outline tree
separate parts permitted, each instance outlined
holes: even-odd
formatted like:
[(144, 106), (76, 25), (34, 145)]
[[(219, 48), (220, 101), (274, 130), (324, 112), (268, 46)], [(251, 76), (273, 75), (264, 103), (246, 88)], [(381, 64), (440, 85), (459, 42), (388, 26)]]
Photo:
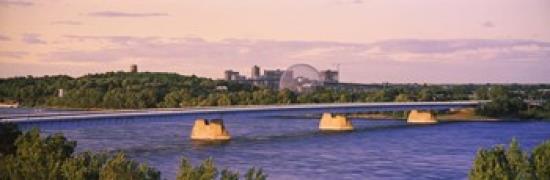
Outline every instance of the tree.
[(533, 164), (534, 169), (536, 177), (542, 180), (549, 180), (550, 178), (550, 141), (545, 141), (545, 142), (538, 146), (534, 148), (533, 153), (532, 151), (531, 161)]
[(182, 158), (179, 171), (176, 179), (179, 180), (213, 180), (217, 175), (217, 170), (215, 167), (211, 158), (209, 158), (202, 162), (199, 166), (194, 168), (191, 164), (186, 158)]
[(163, 103), (164, 108), (165, 107), (180, 107), (183, 105), (190, 105), (188, 101), (191, 99), (191, 95), (189, 91), (185, 89), (180, 89), (182, 90), (173, 91), (165, 95)]
[(113, 158), (106, 162), (106, 163), (101, 170), (100, 175), (100, 179), (141, 179), (145, 180), (154, 179), (160, 179), (160, 172), (152, 168), (147, 167), (147, 165), (137, 163), (126, 158), (125, 154), (121, 153), (117, 153)]
[(533, 179), (532, 171), (527, 154), (523, 153), (518, 142), (515, 137), (513, 138), (506, 152), (506, 157), (512, 173), (512, 177), (514, 177), (514, 179)]
[(280, 90), (277, 95), (277, 103), (282, 104), (290, 104), (296, 102), (296, 95), (291, 91), (287, 89), (283, 89), (285, 90)]
[(514, 138), (506, 151), (503, 146), (499, 145), (489, 149), (480, 149), (477, 154), (469, 174), (469, 179), (519, 179), (523, 180), (538, 179), (550, 179), (550, 141), (547, 141), (537, 146), (533, 151), (530, 158), (526, 153), (523, 153), (516, 139)]
[(489, 150), (482, 149), (478, 150), (476, 157), (474, 161), (474, 164), (469, 174), (469, 179), (473, 180), (498, 179), (512, 179), (513, 175), (506, 158), (505, 152), (503, 146), (497, 146)]
[(484, 86), (481, 87), (480, 87), (475, 91), (474, 95), (477, 100), (485, 100), (489, 99), (488, 96), (488, 88)]
[(143, 164), (140, 164), (127, 159), (123, 153), (119, 153), (112, 158), (104, 154), (95, 154), (88, 152), (76, 155), (73, 154), (77, 142), (68, 140), (61, 134), (54, 134), (41, 139), (39, 130), (35, 128), (18, 136), (14, 143), (15, 147), (15, 153), (0, 156), (0, 179), (17, 179), (46, 180), (53, 179), (57, 180), (74, 179), (160, 179), (160, 172)]
[(239, 178), (239, 174), (238, 172), (234, 172), (228, 169), (223, 169), (221, 173), (221, 178), (219, 179), (224, 180), (238, 180)]
[(16, 150), (15, 141), (21, 134), (21, 131), (18, 129), (16, 124), (10, 123), (0, 123), (0, 157), (5, 156), (10, 154), (14, 154)]
[(489, 89), (488, 94), (488, 98), (492, 101), (485, 104), (480, 107), (477, 111), (478, 114), (495, 117), (510, 116), (518, 116), (519, 112), (526, 109), (526, 105), (520, 98), (512, 96), (512, 94), (505, 87), (499, 86), (494, 86)]
[(419, 93), (419, 100), (422, 101), (432, 101), (436, 98), (434, 98), (434, 94), (432, 90), (429, 88), (423, 88)]
[[(204, 160), (198, 167), (194, 167), (186, 158), (182, 158), (176, 180), (213, 180), (218, 178), (218, 172), (211, 158)], [(248, 170), (244, 177), (247, 180), (266, 180), (267, 176), (262, 169), (257, 169), (253, 167)], [(238, 172), (235, 172), (228, 169), (223, 169), (219, 178), (222, 180), (238, 180), (240, 176)]]
[(62, 167), (62, 172), (63, 176), (67, 179), (100, 179), (100, 174), (102, 167), (107, 161), (109, 157), (104, 154), (94, 154), (90, 152), (85, 152), (65, 161)]
[(411, 101), (408, 94), (401, 93), (400, 95), (399, 93), (399, 95), (395, 97), (395, 101), (398, 102), (407, 102)]
[(245, 174), (246, 180), (263, 180), (267, 179), (267, 175), (262, 172), (264, 171), (260, 168), (261, 169), (257, 169), (253, 167), (254, 168), (249, 169), (246, 174), (246, 176)]
[(218, 96), (217, 105), (220, 106), (227, 106), (232, 105), (231, 99), (230, 99), (229, 95), (224, 93), (225, 94), (222, 94)]
[(76, 142), (68, 140), (60, 134), (55, 134), (44, 139), (40, 139), (39, 130), (35, 128), (26, 133), (22, 134), (16, 141), (17, 150), (15, 154), (5, 157), (3, 164), (2, 171), (6, 172), (8, 179), (62, 179), (61, 168), (63, 162), (70, 157), (73, 152), (76, 145)]

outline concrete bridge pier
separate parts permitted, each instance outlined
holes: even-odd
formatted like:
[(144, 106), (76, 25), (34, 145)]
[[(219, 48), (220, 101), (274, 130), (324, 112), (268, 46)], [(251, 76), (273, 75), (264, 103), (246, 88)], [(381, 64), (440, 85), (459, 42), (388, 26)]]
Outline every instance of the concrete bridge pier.
[(331, 113), (323, 113), (319, 125), (319, 129), (325, 131), (349, 131), (353, 130), (353, 126), (351, 122), (347, 117), (340, 115), (333, 116)]
[(193, 140), (215, 140), (213, 141), (222, 140), (230, 140), (230, 136), (228, 132), (225, 128), (222, 119), (214, 119), (210, 120), (202, 119), (197, 119), (194, 124), (193, 129), (192, 127), (191, 138)]
[(408, 116), (407, 123), (410, 124), (434, 124), (438, 123), (438, 121), (435, 114), (429, 111), (427, 111), (411, 110)]

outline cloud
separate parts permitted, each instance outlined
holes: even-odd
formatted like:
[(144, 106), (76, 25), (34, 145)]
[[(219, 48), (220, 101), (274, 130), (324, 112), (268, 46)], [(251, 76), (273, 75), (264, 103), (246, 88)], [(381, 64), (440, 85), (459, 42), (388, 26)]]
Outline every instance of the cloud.
[(164, 13), (133, 13), (114, 11), (100, 11), (96, 12), (93, 12), (88, 14), (89, 16), (102, 17), (111, 17), (115, 18), (120, 17), (130, 17), (128, 18), (135, 17), (154, 17), (163, 16), (167, 16), (170, 14)]
[(22, 41), (29, 44), (47, 44), (47, 42), (41, 39), (40, 40), (40, 35), (38, 34), (24, 34), (22, 38)]
[(91, 51), (60, 51), (51, 54), (53, 58), (79, 61), (87, 60), (115, 61), (127, 58), (174, 59), (199, 58), (214, 61), (223, 59), (232, 60), (244, 60), (248, 61), (259, 59), (278, 61), (285, 60), (323, 60), (328, 61), (333, 58), (337, 60), (343, 59), (363, 61), (376, 60), (383, 60), (400, 62), (407, 61), (457, 62), (486, 60), (491, 61), (520, 60), (544, 60), (550, 58), (550, 43), (530, 40), (495, 40), (473, 39), (429, 40), (407, 39), (389, 40), (371, 43), (347, 43), (316, 41), (284, 41), (237, 39), (228, 39), (221, 41), (208, 41), (198, 38), (170, 38), (148, 37), (114, 36), (82, 36), (68, 35), (63, 37), (73, 40), (86, 42), (90, 41), (95, 42), (99, 41), (111, 44), (107, 48)]
[(29, 54), (28, 52), (20, 51), (0, 51), (0, 57), (10, 58), (19, 59), (20, 59)]
[(56, 25), (81, 25), (82, 23), (78, 21), (75, 21), (66, 20), (62, 21), (52, 21), (51, 24)]
[(365, 0), (334, 0), (332, 1), (331, 2), (331, 3), (340, 4), (353, 4), (357, 5), (366, 3), (363, 1)]
[[(487, 82), (502, 82), (508, 79), (523, 82), (550, 82), (550, 43), (530, 40), (451, 39), (445, 40), (399, 39), (367, 43), (348, 43), (324, 41), (290, 41), (239, 39), (227, 39), (219, 41), (209, 41), (199, 38), (175, 38), (116, 36), (89, 36), (67, 35), (64, 39), (74, 43), (100, 43), (102, 48), (89, 50), (67, 49), (50, 52), (42, 59), (49, 62), (56, 61), (75, 63), (116, 64), (139, 61), (147, 67), (156, 67), (160, 69), (179, 68), (179, 72), (195, 73), (211, 77), (221, 75), (224, 69), (236, 69), (246, 72), (251, 65), (257, 64), (263, 67), (276, 68), (283, 68), (296, 63), (304, 63), (311, 64), (319, 69), (332, 68), (334, 64), (340, 64), (343, 71), (342, 77), (346, 78), (346, 74), (368, 74), (368, 77), (360, 76), (347, 77), (348, 81), (363, 82), (381, 82), (376, 80), (381, 79), (393, 82), (444, 82), (449, 81), (472, 82), (476, 81)], [(455, 77), (445, 79), (442, 77)]]
[(34, 3), (29, 1), (13, 0), (0, 0), (0, 6), (30, 6), (34, 5)]
[(482, 23), (482, 26), (486, 28), (491, 28), (495, 27), (494, 23), (490, 21), (485, 21), (487, 22)]
[(11, 38), (7, 37), (9, 36), (1, 35), (0, 33), (0, 41), (11, 41)]

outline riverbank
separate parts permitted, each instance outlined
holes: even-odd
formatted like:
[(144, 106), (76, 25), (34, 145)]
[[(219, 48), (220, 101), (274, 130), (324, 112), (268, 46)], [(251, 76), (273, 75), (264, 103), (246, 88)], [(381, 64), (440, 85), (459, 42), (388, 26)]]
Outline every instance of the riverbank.
[[(247, 106), (243, 107), (237, 106), (214, 107), (198, 108), (156, 109), (147, 109), (134, 111), (134, 110), (127, 111), (101, 112), (82, 111), (72, 112), (49, 112), (30, 114), (20, 114), (13, 116), (2, 114), (1, 122), (21, 122), (44, 121), (68, 120), (85, 119), (110, 118), (132, 117), (141, 116), (166, 116), (170, 115), (187, 116), (190, 118), (217, 118), (228, 115), (243, 114), (269, 116), (279, 115), (283, 113), (288, 115), (319, 114), (326, 112), (339, 113), (355, 113), (367, 111), (378, 111), (391, 108), (396, 109), (428, 109), (439, 110), (453, 108), (460, 108), (477, 106), (483, 102), (477, 101), (454, 101), (452, 102), (395, 102), (373, 103), (338, 103), (316, 104), (277, 105), (269, 105)], [(295, 113), (298, 111), (302, 113)]]
[[(452, 109), (448, 111), (444, 112), (438, 112), (437, 117), (438, 121), (446, 122), (467, 121), (508, 121), (504, 118), (495, 118), (484, 116), (477, 115), (475, 112), (475, 108), (463, 108), (461, 109)], [(390, 113), (384, 112), (375, 112), (371, 113), (352, 114), (348, 117), (361, 119), (378, 120), (406, 120), (407, 118), (406, 114), (403, 112)]]

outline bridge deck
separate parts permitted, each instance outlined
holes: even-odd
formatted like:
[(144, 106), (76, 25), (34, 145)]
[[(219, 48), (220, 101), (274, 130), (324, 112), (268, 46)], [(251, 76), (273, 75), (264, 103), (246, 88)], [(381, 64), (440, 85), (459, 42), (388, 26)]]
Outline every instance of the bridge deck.
[(23, 114), (0, 117), (0, 121), (5, 122), (25, 122), (48, 121), (71, 120), (101, 119), (112, 118), (125, 118), (149, 116), (181, 116), (185, 118), (214, 118), (222, 116), (224, 117), (244, 114), (251, 115), (255, 115), (259, 114), (266, 115), (281, 115), (281, 113), (288, 115), (310, 113), (321, 113), (325, 112), (338, 113), (350, 113), (380, 111), (397, 111), (417, 109), (420, 110), (441, 110), (453, 108), (474, 107), (489, 101), (450, 101), (448, 102), (394, 102), (372, 103), (341, 103), (319, 104), (304, 104), (282, 105), (235, 106), (221, 107), (186, 108), (168, 109), (124, 110), (126, 111), (86, 111), (36, 114), (28, 115)]

